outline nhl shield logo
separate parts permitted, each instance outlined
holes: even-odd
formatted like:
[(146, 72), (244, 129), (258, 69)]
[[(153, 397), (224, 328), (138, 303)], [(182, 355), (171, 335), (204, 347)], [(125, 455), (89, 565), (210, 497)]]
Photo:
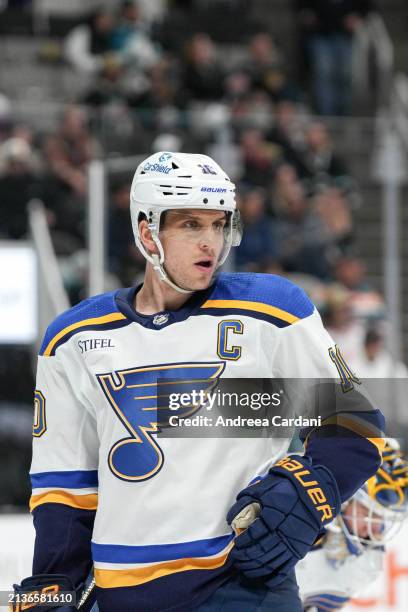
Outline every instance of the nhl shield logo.
[(157, 326), (160, 326), (164, 324), (168, 321), (169, 317), (169, 314), (165, 313), (166, 314), (162, 314), (156, 315), (153, 319), (153, 324)]

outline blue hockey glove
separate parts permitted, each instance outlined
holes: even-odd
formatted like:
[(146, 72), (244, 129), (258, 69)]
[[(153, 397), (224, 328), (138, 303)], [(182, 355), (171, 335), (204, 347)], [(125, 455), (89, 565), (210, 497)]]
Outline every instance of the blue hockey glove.
[[(14, 599), (9, 608), (11, 612), (17, 612), (28, 609), (33, 612), (46, 612), (57, 609), (61, 612), (72, 612), (76, 610), (76, 592), (69, 577), (64, 575), (50, 574), (36, 574), (23, 580), (20, 585), (14, 583)], [(55, 603), (55, 607), (51, 604)]]
[(321, 465), (312, 466), (310, 458), (295, 455), (284, 458), (272, 467), (266, 477), (242, 490), (237, 497), (237, 501), (228, 512), (227, 519), (229, 525), (250, 504), (259, 504), (259, 515), (249, 527), (235, 539), (235, 545), (230, 554), (236, 567), (248, 578), (267, 578), (266, 583), (269, 587), (275, 586), (284, 580), (293, 569), (297, 562), (306, 555), (327, 524), (341, 511), (340, 495), (334, 477), (328, 469)]

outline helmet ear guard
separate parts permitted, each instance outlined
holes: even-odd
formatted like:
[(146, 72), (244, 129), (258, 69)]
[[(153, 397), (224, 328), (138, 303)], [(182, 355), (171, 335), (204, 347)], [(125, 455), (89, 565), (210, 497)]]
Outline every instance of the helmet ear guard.
[[(159, 236), (161, 215), (163, 211), (190, 209), (224, 211), (229, 219), (225, 229), (224, 246), (218, 261), (218, 267), (224, 263), (232, 246), (239, 246), (242, 236), (242, 225), (239, 212), (236, 207), (235, 196), (235, 186), (219, 165), (208, 156), (195, 154), (159, 152), (146, 159), (138, 166), (132, 182), (130, 204), (132, 224), (136, 244), (146, 260), (150, 262), (161, 279), (179, 292), (192, 293), (176, 285), (168, 276), (164, 267), (165, 255)], [(154, 241), (159, 251), (159, 255), (149, 254), (141, 241), (139, 225), (141, 214), (145, 215)]]
[(137, 231), (135, 231), (135, 226), (132, 218), (132, 224), (133, 226), (136, 245), (139, 249), (147, 261), (154, 264), (154, 256), (147, 251), (141, 239), (139, 224), (142, 220), (146, 220), (153, 239), (159, 251), (159, 262), (161, 265), (164, 261), (164, 252), (158, 236), (160, 224), (160, 218), (161, 214), (160, 211), (151, 211), (148, 218), (145, 213), (139, 213), (136, 221), (137, 227)]

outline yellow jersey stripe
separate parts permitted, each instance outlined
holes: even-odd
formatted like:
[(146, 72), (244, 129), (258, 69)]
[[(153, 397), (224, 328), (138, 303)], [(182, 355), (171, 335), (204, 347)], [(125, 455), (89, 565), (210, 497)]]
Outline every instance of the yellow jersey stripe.
[[(372, 437), (374, 432), (378, 433), (379, 430), (375, 430), (375, 428), (358, 422), (351, 417), (347, 417), (343, 415), (333, 415), (333, 416), (323, 421), (321, 426), (333, 424), (346, 428), (360, 435), (376, 446), (377, 449), (381, 457), (385, 446), (385, 439), (380, 437)], [(307, 437), (309, 437), (311, 431)]]
[(126, 319), (125, 315), (119, 312), (111, 313), (110, 314), (91, 318), (82, 320), (72, 324), (62, 329), (59, 333), (54, 336), (47, 346), (43, 354), (45, 356), (50, 356), (53, 349), (56, 343), (67, 334), (74, 330), (85, 326), (92, 325), (99, 325), (115, 321)]
[(288, 323), (292, 324), (300, 320), (299, 318), (292, 314), (279, 308), (261, 302), (237, 300), (207, 300), (200, 308), (233, 308), (246, 310), (263, 313), (280, 319)]
[(29, 507), (31, 512), (38, 506), (47, 503), (58, 503), (67, 505), (76, 508), (90, 510), (96, 510), (98, 502), (98, 494), (93, 494), (75, 495), (65, 491), (59, 490), (52, 490), (40, 494), (31, 496)]
[(147, 567), (112, 570), (94, 568), (94, 573), (96, 585), (102, 588), (110, 588), (130, 586), (136, 586), (159, 578), (171, 574), (192, 570), (206, 570), (215, 569), (222, 566), (225, 562), (229, 551), (220, 556), (208, 558), (186, 558), (152, 565)]

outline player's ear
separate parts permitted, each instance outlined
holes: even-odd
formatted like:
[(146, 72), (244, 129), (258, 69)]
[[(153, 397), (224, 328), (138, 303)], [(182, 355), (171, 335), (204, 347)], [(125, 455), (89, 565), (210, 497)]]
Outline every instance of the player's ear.
[(139, 223), (139, 232), (142, 243), (146, 250), (150, 253), (158, 254), (158, 248), (153, 240), (151, 232), (148, 226), (147, 219), (142, 219)]

